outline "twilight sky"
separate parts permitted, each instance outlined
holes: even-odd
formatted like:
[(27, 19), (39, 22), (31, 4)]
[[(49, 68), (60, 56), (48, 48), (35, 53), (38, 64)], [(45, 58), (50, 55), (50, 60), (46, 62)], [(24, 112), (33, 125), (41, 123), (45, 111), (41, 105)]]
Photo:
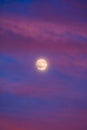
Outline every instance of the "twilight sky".
[[(87, 0), (0, 0), (0, 130), (87, 130)], [(49, 65), (47, 71), (43, 72), (37, 71), (35, 65), (36, 59), (42, 57), (48, 59)]]

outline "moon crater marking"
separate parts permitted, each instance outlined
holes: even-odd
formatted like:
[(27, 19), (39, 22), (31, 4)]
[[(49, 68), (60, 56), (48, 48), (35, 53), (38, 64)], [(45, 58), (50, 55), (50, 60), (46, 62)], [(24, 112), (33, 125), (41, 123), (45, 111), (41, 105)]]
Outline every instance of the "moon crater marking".
[(47, 60), (43, 59), (38, 59), (36, 62), (36, 68), (41, 71), (45, 71), (47, 69), (48, 65)]

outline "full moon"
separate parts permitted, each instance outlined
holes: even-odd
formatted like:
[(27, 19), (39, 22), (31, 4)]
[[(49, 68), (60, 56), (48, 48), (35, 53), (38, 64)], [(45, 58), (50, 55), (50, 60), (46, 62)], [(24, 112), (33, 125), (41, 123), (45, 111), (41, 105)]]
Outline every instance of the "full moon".
[(43, 59), (38, 59), (36, 62), (36, 68), (40, 71), (45, 71), (47, 69), (48, 65), (48, 64), (47, 60)]

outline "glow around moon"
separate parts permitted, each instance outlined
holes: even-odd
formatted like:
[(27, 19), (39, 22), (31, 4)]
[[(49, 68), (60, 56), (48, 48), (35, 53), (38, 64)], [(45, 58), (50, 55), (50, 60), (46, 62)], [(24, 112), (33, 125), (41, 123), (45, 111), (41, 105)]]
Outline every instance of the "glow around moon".
[(43, 59), (38, 59), (36, 62), (36, 68), (40, 71), (45, 71), (47, 69), (48, 65), (48, 64), (47, 60)]

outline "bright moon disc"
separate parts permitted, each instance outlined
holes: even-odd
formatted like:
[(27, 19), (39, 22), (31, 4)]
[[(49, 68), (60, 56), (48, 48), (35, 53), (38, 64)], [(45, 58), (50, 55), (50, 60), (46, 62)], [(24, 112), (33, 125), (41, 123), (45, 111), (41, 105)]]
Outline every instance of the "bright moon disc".
[(44, 59), (38, 59), (36, 62), (36, 66), (38, 70), (43, 71), (45, 71), (47, 68), (48, 64), (46, 60)]

